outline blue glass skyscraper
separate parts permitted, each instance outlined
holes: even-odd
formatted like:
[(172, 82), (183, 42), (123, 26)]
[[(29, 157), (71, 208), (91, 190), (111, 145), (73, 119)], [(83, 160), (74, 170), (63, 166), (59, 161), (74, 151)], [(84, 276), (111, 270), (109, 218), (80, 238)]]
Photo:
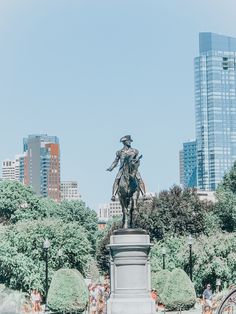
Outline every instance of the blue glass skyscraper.
[(197, 185), (197, 169), (196, 150), (196, 141), (189, 141), (184, 143), (183, 144), (183, 172), (184, 176), (183, 183), (184, 187), (196, 187)]
[(231, 167), (236, 158), (236, 39), (212, 33), (199, 33), (199, 56), (195, 58), (195, 103), (196, 125), (197, 155), (197, 178), (198, 188), (205, 190), (215, 190), (224, 175)]

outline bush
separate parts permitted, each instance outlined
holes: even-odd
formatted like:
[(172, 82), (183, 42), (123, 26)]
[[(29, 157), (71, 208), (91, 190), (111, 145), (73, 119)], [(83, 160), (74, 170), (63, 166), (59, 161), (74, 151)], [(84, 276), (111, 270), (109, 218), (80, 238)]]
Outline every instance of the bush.
[(23, 293), (19, 291), (15, 291), (7, 288), (3, 285), (0, 285), (0, 313), (3, 314), (15, 314), (20, 313), (21, 310), (23, 305), (26, 301), (26, 295)]
[(86, 308), (88, 301), (89, 296), (88, 295), (88, 290), (86, 286), (85, 282), (80, 272), (75, 269), (61, 269), (55, 272), (49, 289), (48, 296), (48, 304), (50, 309), (57, 312), (62, 313), (63, 311), (78, 312), (83, 312)]
[(163, 302), (168, 310), (177, 310), (182, 309), (187, 310), (194, 306), (196, 299), (196, 293), (193, 284), (185, 272), (181, 269), (176, 268), (172, 271), (166, 284), (163, 293), (161, 294), (161, 298)]
[(156, 273), (152, 272), (151, 277), (152, 285), (152, 289), (154, 289), (157, 291), (158, 299), (159, 302), (163, 303), (163, 301), (161, 298), (161, 296), (167, 283), (171, 273), (169, 270), (162, 270)]

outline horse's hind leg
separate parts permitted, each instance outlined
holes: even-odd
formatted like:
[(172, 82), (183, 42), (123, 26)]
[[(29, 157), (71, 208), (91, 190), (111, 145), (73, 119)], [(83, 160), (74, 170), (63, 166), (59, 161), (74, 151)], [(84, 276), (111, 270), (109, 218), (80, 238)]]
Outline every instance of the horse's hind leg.
[(125, 207), (123, 210), (122, 228), (127, 229), (128, 227), (128, 219), (127, 210)]
[(132, 198), (131, 203), (131, 205), (129, 215), (129, 228), (132, 228), (133, 226), (133, 215), (134, 205), (134, 201)]
[(122, 210), (122, 214), (123, 212), (122, 221), (122, 228), (126, 227), (125, 226), (125, 213), (123, 207)]

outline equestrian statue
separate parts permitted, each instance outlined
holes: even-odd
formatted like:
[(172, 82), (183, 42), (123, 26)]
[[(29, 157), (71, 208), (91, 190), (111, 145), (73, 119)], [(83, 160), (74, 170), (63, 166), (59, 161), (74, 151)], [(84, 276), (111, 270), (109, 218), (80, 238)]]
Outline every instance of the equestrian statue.
[(140, 193), (145, 197), (145, 186), (138, 169), (142, 155), (139, 155), (139, 151), (131, 147), (132, 140), (130, 135), (126, 135), (119, 140), (124, 145), (122, 149), (116, 152), (116, 157), (114, 161), (107, 171), (112, 171), (119, 163), (119, 170), (116, 176), (115, 181), (113, 185), (112, 196), (111, 200), (115, 202), (117, 194), (122, 208), (123, 217), (122, 220), (122, 228), (132, 228), (132, 217), (134, 209), (136, 208)]

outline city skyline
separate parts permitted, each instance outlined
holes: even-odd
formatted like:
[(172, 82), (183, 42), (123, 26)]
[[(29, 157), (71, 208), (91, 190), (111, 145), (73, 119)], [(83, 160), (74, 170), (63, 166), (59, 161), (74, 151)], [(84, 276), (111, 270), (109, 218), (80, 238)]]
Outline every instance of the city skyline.
[(0, 159), (3, 160), (21, 151), (21, 139), (29, 134), (39, 133), (56, 134), (60, 139), (62, 180), (78, 180), (82, 198), (90, 207), (97, 209), (98, 204), (109, 200), (115, 173), (110, 174), (105, 171), (113, 159), (117, 150), (121, 148), (119, 139), (126, 134), (131, 134), (134, 140), (133, 144), (143, 155), (140, 171), (149, 191), (156, 192), (179, 183), (178, 155), (181, 144), (189, 138), (195, 138), (194, 103), (194, 70), (193, 61), (198, 52), (198, 32), (207, 31), (236, 37), (234, 15), (235, 2), (205, 1), (201, 0), (196, 3), (182, 0), (176, 2), (132, 1), (121, 1), (117, 2), (101, 1), (56, 1), (45, 2), (13, 1), (0, 3), (0, 37), (2, 49), (0, 53), (0, 98), (2, 122), (2, 131), (0, 135), (1, 149)]

